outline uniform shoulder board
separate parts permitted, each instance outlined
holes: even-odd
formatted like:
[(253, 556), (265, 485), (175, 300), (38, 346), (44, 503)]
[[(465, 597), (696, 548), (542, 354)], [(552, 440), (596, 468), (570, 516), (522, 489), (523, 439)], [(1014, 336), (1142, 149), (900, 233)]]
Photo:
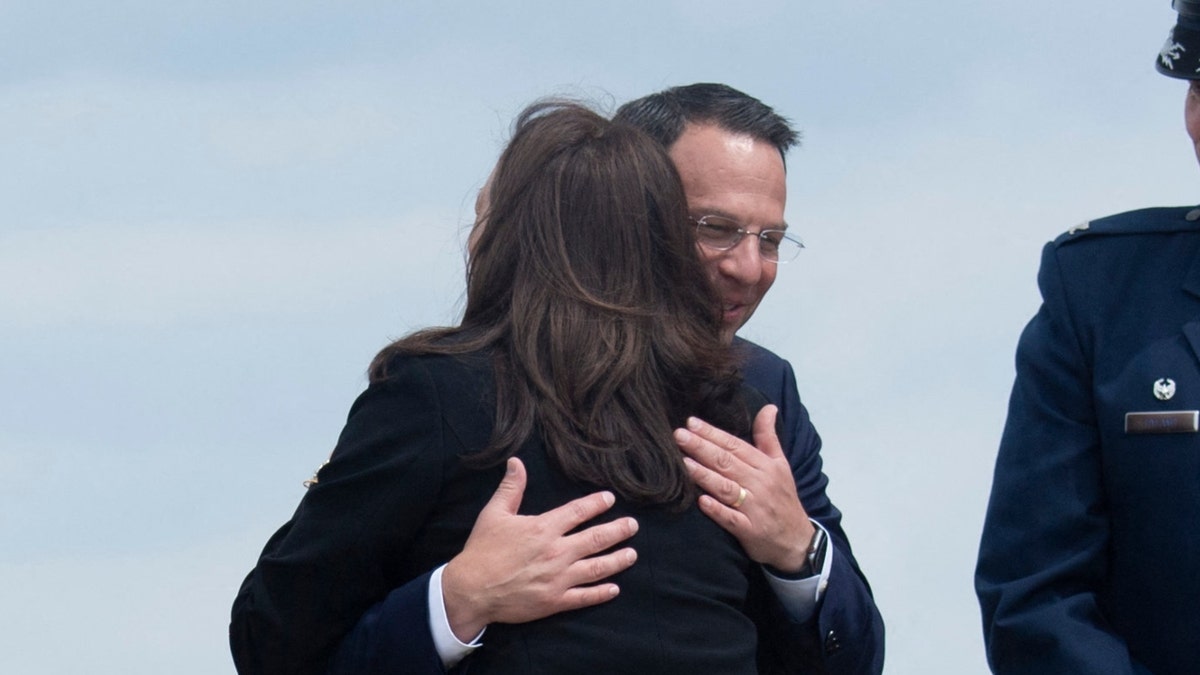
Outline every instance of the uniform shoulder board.
[(1139, 234), (1164, 233), (1195, 230), (1200, 232), (1200, 207), (1162, 207), (1143, 209), (1121, 213), (1096, 220), (1086, 221), (1072, 227), (1058, 237), (1054, 243), (1059, 246), (1075, 241), (1100, 235), (1111, 234)]

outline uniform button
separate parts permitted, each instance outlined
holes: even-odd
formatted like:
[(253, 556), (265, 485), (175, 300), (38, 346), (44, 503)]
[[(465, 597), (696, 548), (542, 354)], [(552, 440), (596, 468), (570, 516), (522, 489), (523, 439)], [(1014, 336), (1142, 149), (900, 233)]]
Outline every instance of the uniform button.
[(840, 650), (841, 646), (839, 637), (834, 630), (830, 630), (825, 637), (824, 644), (824, 649), (827, 654), (833, 654)]
[(1200, 219), (1200, 208), (1189, 211), (1185, 216), (1185, 220), (1189, 222), (1194, 222)]

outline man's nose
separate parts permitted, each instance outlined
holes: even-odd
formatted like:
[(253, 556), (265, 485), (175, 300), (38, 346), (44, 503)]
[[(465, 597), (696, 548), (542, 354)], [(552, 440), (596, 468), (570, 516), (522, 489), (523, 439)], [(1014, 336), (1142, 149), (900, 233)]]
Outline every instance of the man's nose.
[(736, 246), (724, 252), (719, 263), (719, 269), (723, 275), (745, 285), (753, 285), (757, 283), (762, 274), (763, 261), (760, 253), (759, 238), (750, 234), (743, 237)]

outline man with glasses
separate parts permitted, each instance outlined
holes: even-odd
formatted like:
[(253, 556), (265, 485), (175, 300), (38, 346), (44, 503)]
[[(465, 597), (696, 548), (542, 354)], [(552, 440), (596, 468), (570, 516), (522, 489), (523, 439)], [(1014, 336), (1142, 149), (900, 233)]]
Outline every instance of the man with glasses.
[[(775, 280), (779, 265), (793, 260), (804, 246), (789, 233), (784, 217), (786, 198), (786, 153), (799, 139), (789, 122), (760, 101), (723, 84), (696, 84), (666, 90), (626, 103), (614, 118), (638, 126), (665, 145), (681, 176), (701, 252), (721, 300), (725, 334), (743, 354), (745, 380), (779, 408), (780, 442), (790, 465), (790, 477), (747, 485), (751, 468), (722, 456), (727, 450), (713, 447), (694, 434), (681, 440), (681, 449), (698, 463), (691, 474), (708, 494), (700, 499), (701, 509), (740, 540), (753, 559), (762, 560), (762, 549), (799, 543), (808, 556), (808, 564), (787, 570), (767, 568), (768, 578), (783, 578), (812, 592), (809, 604), (787, 604), (794, 618), (806, 616), (812, 627), (810, 644), (796, 645), (801, 672), (879, 673), (883, 662), (883, 623), (841, 525), (841, 512), (828, 500), (820, 455), (820, 440), (798, 395), (791, 364), (762, 347), (734, 336), (747, 322)], [(739, 440), (707, 436), (725, 448)], [(736, 457), (757, 458), (754, 453), (733, 452)], [(779, 584), (772, 584), (778, 593), (788, 594)]]
[[(778, 440), (759, 441), (760, 449), (702, 424), (677, 432), (677, 441), (691, 460), (688, 467), (703, 492), (699, 507), (739, 541), (752, 559), (759, 561), (780, 602), (782, 620), (800, 625), (806, 638), (789, 652), (786, 663), (759, 663), (760, 671), (872, 674), (883, 671), (883, 623), (840, 523), (842, 515), (826, 496), (818, 436), (800, 399), (791, 365), (764, 348), (734, 336), (737, 330), (749, 319), (776, 277), (778, 266), (796, 257), (803, 245), (789, 233), (783, 217), (786, 198), (784, 154), (798, 139), (788, 122), (759, 100), (721, 84), (697, 84), (671, 89), (630, 102), (619, 109), (614, 119), (639, 126), (665, 145), (681, 176), (700, 247), (721, 300), (724, 334), (742, 354), (744, 379), (778, 408)], [(526, 621), (603, 602), (613, 596), (596, 594), (592, 583), (564, 582), (569, 569), (603, 556), (602, 550), (575, 547), (556, 556), (557, 576), (517, 563), (531, 556), (513, 554), (520, 547), (560, 545), (574, 528), (608, 508), (587, 498), (536, 517), (516, 515), (524, 485), (524, 475), (506, 477), (473, 530), (529, 531), (530, 537), (514, 536), (473, 547), (473, 562), (454, 561), (399, 588), (364, 616), (332, 661), (330, 672), (445, 672), (478, 648), (486, 649), (486, 635), (456, 635), (452, 626), (455, 603), (465, 598), (511, 608), (494, 619), (500, 622)], [(486, 186), (478, 207), (486, 208)]]

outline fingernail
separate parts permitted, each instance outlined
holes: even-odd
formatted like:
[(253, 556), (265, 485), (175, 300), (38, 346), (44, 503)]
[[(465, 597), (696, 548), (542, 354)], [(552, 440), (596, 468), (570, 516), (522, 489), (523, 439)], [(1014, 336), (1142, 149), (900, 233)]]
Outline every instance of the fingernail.
[(633, 518), (628, 518), (627, 525), (628, 523), (628, 528), (631, 534), (635, 533), (639, 530), (639, 525), (637, 520)]
[(695, 417), (689, 417), (687, 421), (687, 428), (694, 430), (699, 430), (702, 424), (701, 420)]
[(625, 561), (631, 564), (636, 561), (637, 555), (635, 551), (631, 549), (625, 552)]
[(611, 507), (615, 502), (615, 496), (610, 492), (605, 491), (601, 493), (601, 497), (603, 501), (606, 505)]
[(618, 595), (619, 593), (619, 589), (620, 588), (615, 585), (614, 585), (609, 588), (609, 592), (610, 596), (614, 597)]
[(691, 437), (691, 433), (684, 429), (676, 429), (673, 433), (675, 440), (679, 443), (686, 443)]
[(689, 457), (685, 456), (683, 460), (686, 468), (690, 470), (694, 469), (699, 465), (694, 460)]
[(516, 471), (516, 462), (515, 458), (509, 458), (506, 463), (506, 476), (510, 476), (515, 475)]

